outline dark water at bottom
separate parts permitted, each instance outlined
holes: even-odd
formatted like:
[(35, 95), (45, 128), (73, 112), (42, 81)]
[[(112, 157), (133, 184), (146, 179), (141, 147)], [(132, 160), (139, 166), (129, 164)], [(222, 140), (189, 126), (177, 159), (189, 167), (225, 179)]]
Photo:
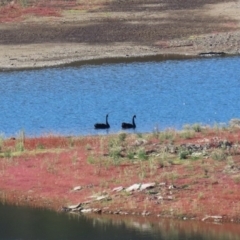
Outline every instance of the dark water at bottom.
[(4, 205), (0, 205), (0, 240), (63, 240), (75, 240), (79, 239), (86, 240), (157, 240), (230, 240), (240, 240), (240, 225), (236, 224), (218, 224), (178, 220), (180, 221), (159, 218), (154, 220), (149, 218), (127, 216), (123, 218), (116, 216), (106, 216), (96, 215), (93, 217), (88, 217), (88, 215), (74, 215), (63, 213), (58, 213), (46, 210), (32, 209), (25, 207), (19, 207)]

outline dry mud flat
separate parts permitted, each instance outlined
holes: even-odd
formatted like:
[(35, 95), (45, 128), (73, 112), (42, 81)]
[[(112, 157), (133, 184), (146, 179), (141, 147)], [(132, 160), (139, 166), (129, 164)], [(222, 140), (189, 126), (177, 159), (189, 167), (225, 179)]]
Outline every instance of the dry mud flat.
[[(109, 58), (163, 55), (197, 56), (201, 53), (216, 52), (223, 52), (231, 55), (240, 54), (240, 1), (220, 1), (214, 0), (194, 1), (178, 1), (174, 0), (168, 1), (143, 1), (139, 0), (127, 1), (106, 1), (98, 0), (88, 4), (81, 1), (70, 7), (62, 7), (58, 16), (37, 17), (33, 14), (26, 14), (9, 22), (4, 22), (4, 18), (1, 19), (0, 32), (0, 69), (31, 68), (53, 66), (80, 61)], [(48, 5), (43, 5), (47, 9)]]

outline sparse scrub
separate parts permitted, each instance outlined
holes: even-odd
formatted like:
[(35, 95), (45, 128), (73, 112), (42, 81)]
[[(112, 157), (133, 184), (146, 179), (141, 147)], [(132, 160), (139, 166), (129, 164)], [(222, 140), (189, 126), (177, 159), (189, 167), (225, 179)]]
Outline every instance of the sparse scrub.
[(29, 0), (20, 0), (20, 2), (21, 6), (26, 7), (28, 6), (29, 2)]
[(182, 130), (179, 134), (180, 137), (184, 139), (190, 139), (195, 137), (195, 131), (191, 129), (189, 130)]
[(141, 160), (147, 160), (148, 158), (147, 154), (146, 153), (145, 149), (141, 148), (141, 150), (140, 148), (137, 154), (138, 158)]
[(179, 158), (182, 159), (187, 159), (189, 154), (189, 152), (185, 150), (181, 150), (179, 153)]
[(202, 159), (203, 155), (202, 153), (194, 153), (190, 155), (190, 159), (194, 161), (197, 160)]
[(141, 180), (145, 178), (146, 176), (146, 170), (145, 165), (141, 160), (140, 165), (140, 173), (139, 171), (138, 175)]
[(0, 135), (0, 154), (3, 148), (4, 142), (4, 136), (2, 135)]
[(41, 149), (39, 150), (45, 149), (45, 148), (44, 144), (40, 143), (37, 144), (37, 149)]
[(159, 138), (160, 132), (159, 128), (157, 127), (159, 126), (156, 126), (153, 131), (152, 134), (153, 137), (155, 138)]
[(85, 148), (85, 149), (89, 151), (92, 150), (92, 146), (89, 144), (87, 144)]
[(179, 178), (179, 174), (174, 171), (170, 172), (166, 172), (162, 174), (162, 178), (166, 181), (169, 182), (174, 183), (175, 180)]
[(120, 142), (124, 142), (127, 136), (127, 134), (125, 133), (120, 133), (118, 136), (118, 138)]
[(12, 157), (12, 153), (11, 149), (6, 149), (3, 154), (4, 158), (11, 158)]
[(23, 130), (19, 132), (19, 135), (16, 141), (15, 148), (16, 151), (19, 152), (23, 152), (25, 148), (24, 144), (25, 142), (25, 133)]
[(197, 123), (196, 123), (192, 125), (192, 129), (196, 132), (201, 132), (202, 130), (202, 128), (201, 124)]
[(204, 193), (200, 192), (198, 195), (198, 199), (200, 200), (205, 198)]
[(240, 182), (240, 174), (239, 174), (232, 176), (232, 180), (233, 179), (235, 183), (239, 184)]
[(138, 138), (142, 138), (143, 136), (143, 134), (142, 133), (138, 133), (136, 134)]
[(221, 133), (220, 132), (227, 129), (227, 125), (224, 123), (215, 123), (213, 127), (213, 130), (217, 132), (217, 133)]
[(72, 157), (72, 162), (74, 166), (79, 160), (77, 152), (75, 152)]
[(120, 156), (121, 158), (121, 154), (122, 148), (119, 146), (115, 146), (117, 147), (112, 147), (109, 151), (109, 156), (113, 158), (114, 164), (118, 163)]
[(71, 137), (69, 138), (68, 139), (68, 143), (70, 147), (74, 147), (74, 145), (75, 143), (73, 138)]
[(211, 157), (213, 160), (222, 161), (227, 159), (227, 157), (225, 153), (222, 149), (216, 149), (212, 151), (210, 157), (211, 155)]
[(156, 173), (157, 169), (157, 161), (155, 159), (151, 158), (149, 158), (148, 163), (149, 163), (150, 175), (151, 176), (152, 176)]
[(167, 140), (171, 141), (172, 142), (173, 142), (176, 136), (177, 135), (175, 131), (171, 129), (169, 129), (165, 131), (160, 133), (159, 136), (160, 141), (163, 142)]
[(128, 160), (129, 159), (131, 160), (134, 159), (135, 153), (133, 151), (129, 150), (127, 153)]
[(193, 130), (195, 132), (202, 132), (203, 128), (203, 127), (200, 123), (196, 123), (191, 125), (187, 124), (183, 126), (183, 130), (188, 131)]
[(95, 160), (94, 156), (91, 155), (87, 157), (87, 163), (91, 164), (95, 164), (96, 162), (96, 158)]
[(113, 136), (109, 139), (108, 146), (110, 149), (116, 147), (117, 146), (121, 146), (121, 143), (119, 142), (119, 138), (115, 137), (117, 136)]

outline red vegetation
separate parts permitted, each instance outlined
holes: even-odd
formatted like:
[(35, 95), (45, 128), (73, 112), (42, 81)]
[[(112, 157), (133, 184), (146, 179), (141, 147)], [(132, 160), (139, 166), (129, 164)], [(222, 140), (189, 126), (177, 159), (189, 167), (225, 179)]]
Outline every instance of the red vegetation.
[(18, 22), (29, 16), (33, 15), (34, 16), (39, 16), (44, 17), (42, 16), (48, 17), (46, 16), (56, 17), (60, 17), (61, 15), (60, 9), (53, 5), (54, 6), (45, 6), (41, 4), (34, 6), (35, 5), (31, 6), (24, 7), (18, 4), (12, 3), (0, 8), (0, 22)]
[[(173, 145), (180, 146), (184, 144), (199, 144), (207, 141), (209, 145), (208, 156), (197, 159), (179, 159), (178, 154), (170, 154), (167, 158), (161, 149), (169, 144), (170, 140), (160, 140), (159, 136), (152, 135), (147, 137), (146, 142), (135, 149), (136, 152), (143, 147), (149, 154), (149, 160), (129, 159), (123, 153), (115, 162), (114, 155), (110, 154), (110, 146), (121, 138), (117, 135), (115, 136), (83, 137), (76, 138), (56, 136), (49, 136), (36, 138), (16, 139), (5, 140), (2, 144), (0, 150), (0, 200), (16, 204), (25, 204), (33, 206), (52, 208), (58, 210), (63, 206), (89, 201), (91, 195), (107, 193), (111, 196), (112, 200), (107, 202), (92, 202), (90, 206), (103, 209), (107, 212), (121, 211), (130, 213), (147, 211), (153, 215), (201, 219), (210, 215), (222, 216), (222, 220), (239, 221), (240, 211), (240, 150), (239, 145), (240, 129), (215, 131), (211, 130), (204, 132), (196, 133), (191, 138), (185, 139), (176, 134)], [(131, 194), (113, 193), (112, 189), (119, 186), (128, 187), (135, 183), (148, 183), (153, 182), (158, 184), (165, 183), (164, 187), (159, 187), (152, 192), (159, 191), (158, 195), (144, 191), (136, 191)], [(123, 150), (139, 141), (138, 137), (134, 135), (128, 135), (117, 147), (121, 145)], [(218, 149), (217, 143), (223, 140), (232, 144), (233, 148)], [(223, 160), (220, 155), (214, 158), (211, 154), (215, 151), (220, 151), (224, 156)], [(24, 144), (24, 151), (16, 151), (20, 144)], [(72, 191), (75, 186), (81, 186), (81, 191)], [(177, 188), (168, 188), (173, 184)]]
[(93, 4), (87, 1), (83, 4), (78, 4), (76, 0), (67, 0), (69, 1), (59, 0), (52, 1), (44, 0), (40, 0), (35, 2), (28, 1), (28, 3), (26, 6), (22, 6), (20, 1), (13, 1), (7, 5), (0, 7), (0, 23), (9, 22), (20, 22), (26, 18), (30, 16), (43, 17), (62, 17), (61, 12), (64, 10), (74, 9), (79, 10), (90, 10), (97, 7), (101, 7), (103, 5), (101, 4)]

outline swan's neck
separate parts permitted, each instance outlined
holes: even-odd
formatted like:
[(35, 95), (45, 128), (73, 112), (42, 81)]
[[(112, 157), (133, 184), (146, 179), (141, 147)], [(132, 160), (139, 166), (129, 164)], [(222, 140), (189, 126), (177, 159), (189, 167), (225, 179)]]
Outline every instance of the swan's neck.
[(132, 122), (133, 126), (135, 126), (135, 117), (133, 117)]

